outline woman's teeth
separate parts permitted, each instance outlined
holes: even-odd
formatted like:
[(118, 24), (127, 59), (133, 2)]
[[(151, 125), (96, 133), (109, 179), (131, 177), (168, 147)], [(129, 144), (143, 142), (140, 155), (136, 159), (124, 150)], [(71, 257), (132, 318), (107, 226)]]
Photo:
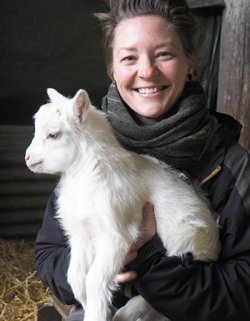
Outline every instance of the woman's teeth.
[(156, 88), (139, 88), (138, 91), (139, 93), (144, 94), (152, 94), (160, 91), (161, 88), (154, 87)]

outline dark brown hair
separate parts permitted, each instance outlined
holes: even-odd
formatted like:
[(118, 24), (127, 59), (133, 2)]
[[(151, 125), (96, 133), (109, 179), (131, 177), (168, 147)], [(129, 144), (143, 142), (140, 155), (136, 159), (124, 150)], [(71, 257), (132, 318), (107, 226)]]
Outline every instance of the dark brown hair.
[(108, 74), (111, 79), (112, 77), (113, 44), (115, 29), (118, 24), (124, 19), (148, 15), (154, 15), (162, 17), (165, 19), (167, 24), (176, 31), (182, 43), (186, 55), (193, 56), (194, 54), (194, 37), (196, 29), (196, 25), (195, 20), (187, 4), (186, 0), (108, 0), (110, 11), (107, 13), (96, 13), (95, 15), (101, 24), (103, 32), (103, 44)]

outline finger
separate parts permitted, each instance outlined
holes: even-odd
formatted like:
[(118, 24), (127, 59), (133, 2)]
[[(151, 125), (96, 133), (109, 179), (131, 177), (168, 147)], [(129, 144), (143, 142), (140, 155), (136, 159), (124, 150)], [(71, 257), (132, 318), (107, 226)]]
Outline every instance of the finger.
[(154, 208), (153, 204), (149, 203), (148, 203), (144, 206), (143, 213), (143, 225), (145, 230), (152, 230), (152, 226), (154, 228), (155, 234), (156, 232), (156, 221), (154, 212)]
[(125, 283), (130, 282), (136, 279), (137, 277), (137, 273), (134, 271), (126, 271), (128, 272), (121, 273), (116, 276), (115, 281), (117, 283)]
[(156, 221), (154, 213), (154, 206), (150, 203), (148, 203), (144, 206), (143, 211), (142, 231), (142, 232), (141, 236), (139, 238), (136, 243), (137, 249), (141, 248), (142, 246), (152, 239), (152, 238), (156, 233)]

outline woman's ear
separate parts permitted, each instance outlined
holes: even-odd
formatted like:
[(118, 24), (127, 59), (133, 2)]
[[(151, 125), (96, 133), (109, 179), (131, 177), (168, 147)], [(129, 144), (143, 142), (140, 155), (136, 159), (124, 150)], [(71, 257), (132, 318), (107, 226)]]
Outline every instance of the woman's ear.
[(113, 68), (112, 66), (108, 66), (107, 71), (107, 73), (109, 77), (111, 80), (115, 80), (115, 78)]
[(110, 75), (111, 75), (111, 80), (116, 81), (116, 77), (114, 72), (112, 68)]
[(188, 58), (188, 74), (194, 75), (195, 71), (195, 57), (193, 55), (189, 55)]

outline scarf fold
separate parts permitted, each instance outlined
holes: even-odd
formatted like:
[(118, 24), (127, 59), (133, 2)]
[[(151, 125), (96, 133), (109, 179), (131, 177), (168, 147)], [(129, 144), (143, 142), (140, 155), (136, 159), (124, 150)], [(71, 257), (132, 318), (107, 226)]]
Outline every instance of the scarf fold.
[(199, 83), (195, 82), (187, 82), (183, 92), (179, 100), (166, 116), (158, 122), (152, 125), (146, 125), (140, 124), (130, 109), (121, 98), (119, 94), (115, 82), (110, 85), (107, 95), (103, 98), (102, 109), (106, 114), (112, 126), (113, 132), (123, 147), (131, 151), (141, 154), (147, 154), (155, 157), (179, 169), (188, 169), (200, 160), (209, 147), (214, 143), (213, 139), (218, 126), (216, 118), (211, 115), (207, 109), (205, 95), (203, 89)]

